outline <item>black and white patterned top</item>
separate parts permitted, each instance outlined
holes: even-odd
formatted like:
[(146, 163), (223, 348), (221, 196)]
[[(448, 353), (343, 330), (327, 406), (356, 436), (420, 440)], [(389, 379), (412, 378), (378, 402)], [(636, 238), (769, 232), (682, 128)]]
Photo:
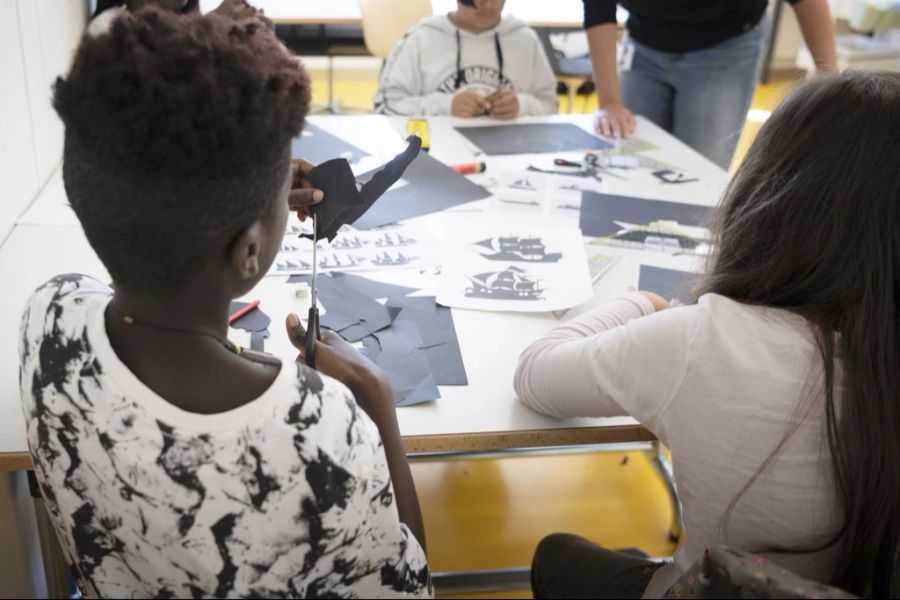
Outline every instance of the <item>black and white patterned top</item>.
[(20, 347), (20, 382), (31, 450), (40, 487), (69, 560), (78, 567), (83, 592), (94, 597), (430, 597), (433, 591), (423, 549), (399, 519), (383, 448), (376, 427), (341, 383), (301, 366), (285, 363), (271, 388), (250, 403), (223, 413), (204, 415), (183, 411), (152, 392), (118, 359), (106, 335), (104, 315), (112, 290), (84, 275), (62, 275), (39, 288), (32, 297), (22, 320)]

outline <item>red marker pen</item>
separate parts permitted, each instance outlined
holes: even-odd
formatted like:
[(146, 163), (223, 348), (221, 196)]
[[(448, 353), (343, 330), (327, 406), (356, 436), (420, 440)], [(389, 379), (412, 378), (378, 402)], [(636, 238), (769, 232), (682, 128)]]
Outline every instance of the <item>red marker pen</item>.
[(235, 312), (229, 316), (229, 326), (235, 322), (258, 307), (260, 300), (254, 300), (254, 301), (243, 307)]

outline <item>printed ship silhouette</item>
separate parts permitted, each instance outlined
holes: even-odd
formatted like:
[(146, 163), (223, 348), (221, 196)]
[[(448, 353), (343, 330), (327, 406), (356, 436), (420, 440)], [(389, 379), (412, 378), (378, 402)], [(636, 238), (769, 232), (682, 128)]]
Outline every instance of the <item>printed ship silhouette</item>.
[(521, 262), (558, 262), (562, 257), (562, 253), (547, 253), (541, 238), (537, 237), (522, 237), (514, 236), (504, 237), (487, 238), (474, 244), (493, 251), (493, 254), (481, 253), (482, 257), (489, 260), (495, 260)]
[(393, 236), (389, 233), (386, 233), (375, 240), (375, 245), (382, 248), (401, 247), (411, 245), (416, 243), (415, 239), (398, 233)]
[(532, 279), (526, 271), (515, 266), (511, 266), (504, 270), (497, 272), (487, 272), (468, 277), (472, 285), (465, 290), (466, 297), (485, 298), (503, 300), (540, 300), (544, 290), (537, 280)]
[(356, 236), (351, 237), (339, 237), (330, 245), (334, 249), (358, 249), (367, 243)]
[(391, 257), (386, 251), (381, 255), (376, 255), (374, 259), (372, 259), (373, 264), (381, 266), (400, 266), (410, 264), (416, 257), (408, 257), (401, 252), (398, 252), (395, 257)]

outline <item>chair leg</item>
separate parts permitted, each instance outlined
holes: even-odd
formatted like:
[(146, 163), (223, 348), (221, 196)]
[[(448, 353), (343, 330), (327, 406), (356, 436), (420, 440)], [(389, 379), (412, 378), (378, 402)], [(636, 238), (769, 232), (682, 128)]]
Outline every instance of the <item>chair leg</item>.
[(44, 501), (37, 486), (33, 471), (29, 471), (28, 476), (34, 508), (40, 546), (47, 586), (47, 593), (49, 598), (70, 598), (78, 591), (74, 587), (71, 573), (61, 547), (54, 528), (46, 509)]
[(567, 81), (568, 103), (568, 113), (572, 114), (574, 110), (574, 104), (576, 97), (576, 89), (570, 80), (568, 83)]

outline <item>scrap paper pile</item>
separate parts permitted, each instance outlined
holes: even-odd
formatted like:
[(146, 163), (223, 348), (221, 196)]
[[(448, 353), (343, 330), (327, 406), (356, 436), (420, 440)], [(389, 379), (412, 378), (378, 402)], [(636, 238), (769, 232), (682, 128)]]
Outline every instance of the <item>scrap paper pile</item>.
[[(333, 330), (349, 342), (363, 342), (362, 352), (387, 374), (394, 392), (396, 406), (406, 406), (440, 398), (437, 385), (467, 385), (467, 378), (450, 309), (436, 305), (434, 297), (409, 296), (416, 289), (379, 282), (355, 275), (333, 273), (319, 276), (317, 280), (318, 298), (326, 310), (320, 321), (321, 327)], [(292, 275), (287, 283), (310, 282), (310, 276)]]

